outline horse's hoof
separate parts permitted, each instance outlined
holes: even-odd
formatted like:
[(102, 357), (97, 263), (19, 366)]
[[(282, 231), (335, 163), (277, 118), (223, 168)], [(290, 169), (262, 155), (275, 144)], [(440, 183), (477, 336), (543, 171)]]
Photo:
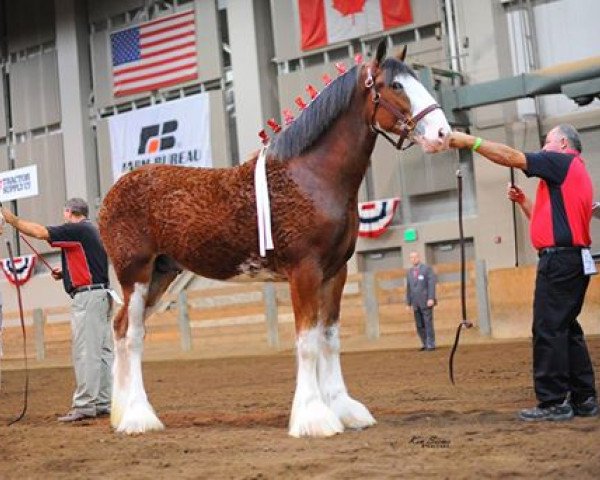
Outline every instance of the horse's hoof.
[(343, 425), (331, 409), (320, 400), (311, 402), (303, 406), (294, 408), (292, 414), (290, 422), (289, 435), (297, 438), (304, 437), (325, 437), (332, 436), (338, 433), (342, 433), (344, 429)]
[(330, 407), (346, 428), (355, 429), (362, 429), (376, 424), (376, 421), (367, 408), (361, 403), (346, 395), (342, 395), (331, 402)]
[(158, 418), (152, 408), (149, 404), (138, 404), (130, 406), (122, 416), (121, 420), (116, 429), (118, 433), (137, 434), (152, 431), (159, 431), (164, 429), (164, 426)]

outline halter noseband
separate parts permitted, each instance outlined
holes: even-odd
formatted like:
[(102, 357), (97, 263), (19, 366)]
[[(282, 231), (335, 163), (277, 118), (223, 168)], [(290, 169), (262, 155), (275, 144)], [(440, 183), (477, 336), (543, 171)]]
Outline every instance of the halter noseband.
[[(389, 142), (398, 150), (405, 150), (411, 147), (415, 143), (412, 139), (412, 135), (418, 123), (427, 115), (433, 111), (442, 108), (437, 104), (432, 104), (425, 108), (414, 116), (407, 115), (401, 111), (394, 105), (383, 98), (377, 90), (370, 68), (369, 67), (365, 87), (371, 89), (374, 107), (370, 127), (372, 131), (383, 136)], [(379, 105), (384, 108), (396, 118), (396, 124), (400, 123), (399, 127), (400, 131), (398, 140), (394, 141), (390, 135), (376, 125), (375, 118)], [(403, 148), (403, 144), (406, 139), (410, 140), (409, 144)]]

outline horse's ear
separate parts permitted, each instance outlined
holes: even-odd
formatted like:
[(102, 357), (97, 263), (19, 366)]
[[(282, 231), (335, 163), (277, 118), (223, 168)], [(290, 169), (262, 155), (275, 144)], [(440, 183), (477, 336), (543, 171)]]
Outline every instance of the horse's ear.
[(401, 51), (397, 56), (397, 59), (403, 62), (405, 61), (407, 50), (407, 45), (404, 45), (403, 49)]
[(385, 40), (381, 40), (379, 43), (377, 48), (375, 61), (377, 65), (381, 64), (386, 55), (387, 49), (387, 43)]

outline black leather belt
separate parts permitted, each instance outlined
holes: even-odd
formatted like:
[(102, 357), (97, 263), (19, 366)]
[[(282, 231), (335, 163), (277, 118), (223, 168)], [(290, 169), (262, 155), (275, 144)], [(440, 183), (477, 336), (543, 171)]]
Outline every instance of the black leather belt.
[(103, 290), (108, 289), (108, 284), (92, 284), (90, 285), (77, 287), (73, 289), (69, 292), (69, 295), (73, 298), (76, 294), (87, 291), (98, 290)]
[(548, 247), (538, 250), (538, 258), (548, 254), (557, 253), (576, 252), (580, 252), (584, 248), (588, 247), (566, 246), (563, 247), (559, 246), (555, 246), (553, 247)]

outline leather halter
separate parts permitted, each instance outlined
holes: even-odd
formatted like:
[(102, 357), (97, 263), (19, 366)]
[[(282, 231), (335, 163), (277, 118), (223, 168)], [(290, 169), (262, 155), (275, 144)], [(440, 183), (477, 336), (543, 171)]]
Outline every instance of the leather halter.
[[(365, 82), (365, 86), (371, 89), (374, 107), (370, 127), (372, 131), (383, 136), (389, 142), (398, 150), (405, 150), (411, 147), (415, 143), (412, 139), (413, 133), (418, 123), (427, 115), (433, 111), (442, 108), (437, 104), (432, 104), (422, 110), (414, 116), (408, 115), (403, 112), (390, 102), (381, 97), (381, 94), (378, 92), (370, 69), (368, 69), (368, 74)], [(396, 120), (395, 125), (399, 124), (400, 132), (398, 140), (394, 141), (390, 135), (376, 125), (375, 118), (379, 106), (381, 106), (394, 116)], [(409, 144), (403, 148), (403, 144), (406, 139), (410, 140)]]

